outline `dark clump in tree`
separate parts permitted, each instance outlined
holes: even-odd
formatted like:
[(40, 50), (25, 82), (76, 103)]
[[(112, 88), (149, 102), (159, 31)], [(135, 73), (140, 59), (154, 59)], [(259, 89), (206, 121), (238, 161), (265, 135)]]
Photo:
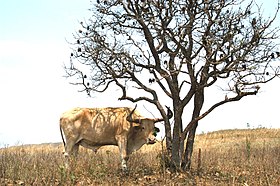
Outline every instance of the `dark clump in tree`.
[[(174, 0), (144, 1), (118, 0), (104, 1), (100, 0), (93, 3), (92, 18), (86, 23), (81, 24), (82, 28), (75, 34), (75, 41), (80, 41), (74, 43), (69, 67), (64, 67), (69, 77), (75, 77), (74, 85), (81, 85), (88, 94), (92, 92), (105, 92), (110, 85), (116, 85), (121, 91), (120, 100), (128, 100), (132, 102), (145, 101), (156, 106), (160, 114), (165, 120), (165, 132), (167, 152), (171, 159), (170, 167), (172, 171), (178, 171), (190, 169), (195, 133), (199, 121), (218, 107), (227, 103), (241, 100), (244, 96), (257, 95), (261, 85), (270, 81), (279, 75), (279, 68), (275, 62), (279, 56), (279, 50), (276, 43), (278, 28), (272, 27), (280, 8), (275, 8), (275, 15), (267, 19), (263, 17), (261, 8), (255, 4), (255, 1), (231, 0), (208, 1), (204, 0)], [(217, 94), (212, 105), (206, 107), (204, 103), (206, 89), (214, 89), (218, 86), (220, 90), (227, 91), (227, 96)], [(163, 105), (166, 100), (170, 101), (174, 115), (174, 125), (170, 124)], [(188, 121), (182, 117), (187, 105), (191, 105), (192, 111), (191, 116)], [(83, 69), (88, 69), (90, 73), (85, 77)], [(139, 93), (130, 95), (132, 89), (136, 89)]]

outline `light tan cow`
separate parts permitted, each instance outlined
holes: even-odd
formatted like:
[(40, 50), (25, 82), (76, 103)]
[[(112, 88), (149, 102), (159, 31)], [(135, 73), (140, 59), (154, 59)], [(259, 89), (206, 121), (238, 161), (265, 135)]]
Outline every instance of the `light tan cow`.
[[(60, 119), (60, 130), (65, 149), (64, 155), (67, 157), (72, 154), (76, 155), (78, 152), (79, 145), (92, 149), (96, 152), (99, 147), (106, 145), (115, 145), (119, 147), (122, 168), (125, 172), (127, 169), (127, 161), (130, 154), (140, 148), (145, 144), (152, 144), (156, 142), (155, 133), (159, 131), (159, 129), (155, 127), (155, 123), (158, 122), (163, 121), (163, 118), (149, 119), (151, 118), (143, 118), (136, 110), (135, 112), (136, 107), (133, 109), (126, 107), (121, 107), (117, 108), (75, 108), (64, 113), (62, 115)], [(173, 115), (168, 107), (168, 114), (169, 120)], [(63, 133), (64, 133), (65, 139), (64, 141)]]

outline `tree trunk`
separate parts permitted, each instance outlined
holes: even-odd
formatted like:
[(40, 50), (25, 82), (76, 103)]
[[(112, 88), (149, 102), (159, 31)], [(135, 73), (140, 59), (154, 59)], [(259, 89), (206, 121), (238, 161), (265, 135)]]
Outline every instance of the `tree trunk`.
[[(190, 170), (191, 165), (191, 161), (193, 149), (195, 135), (196, 129), (198, 125), (198, 122), (196, 122), (190, 129), (188, 133), (188, 135), (185, 149), (184, 158), (183, 158), (181, 166), (182, 170), (187, 171), (185, 170)], [(193, 112), (192, 119), (193, 120), (199, 116), (204, 102), (204, 91), (203, 89), (196, 91), (194, 98), (194, 108)]]
[(173, 136), (172, 143), (171, 162), (171, 167), (170, 167), (172, 172), (180, 171), (181, 165), (181, 152), (180, 154), (181, 140), (180, 135), (182, 132), (182, 109), (179, 105), (175, 105), (177, 106), (174, 106), (174, 119)]
[(186, 147), (184, 155), (184, 158), (182, 162), (182, 170), (186, 171), (190, 170), (191, 165), (191, 161), (193, 150), (194, 141), (196, 129), (198, 124), (197, 122), (190, 130), (188, 134), (187, 142), (186, 143)]
[(166, 146), (167, 152), (170, 156), (171, 155), (172, 147), (172, 141), (171, 130), (171, 126), (168, 120), (168, 123), (165, 123), (165, 132)]

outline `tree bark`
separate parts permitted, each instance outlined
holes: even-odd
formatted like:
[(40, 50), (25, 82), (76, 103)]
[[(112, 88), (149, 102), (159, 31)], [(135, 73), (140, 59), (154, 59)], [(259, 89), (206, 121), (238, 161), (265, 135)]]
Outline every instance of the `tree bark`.
[(198, 122), (193, 125), (193, 126), (190, 130), (188, 134), (187, 142), (186, 143), (186, 147), (184, 155), (184, 160), (183, 158), (182, 164), (181, 166), (183, 171), (187, 171), (190, 170), (191, 165), (191, 161), (192, 157), (193, 149), (195, 134), (198, 123)]
[(172, 139), (171, 130), (171, 126), (169, 122), (167, 123), (165, 123), (165, 129), (166, 133), (165, 131), (166, 146), (167, 151), (168, 155), (171, 155), (172, 147)]
[(180, 135), (182, 132), (182, 109), (180, 105), (175, 105), (174, 108), (174, 119), (173, 136), (172, 143), (171, 162), (171, 171), (173, 172), (180, 171), (181, 165), (181, 153), (180, 155), (181, 139)]
[[(194, 143), (196, 129), (198, 125), (198, 122), (196, 122), (190, 129), (188, 133), (188, 135), (185, 150), (184, 157), (182, 161), (181, 168), (185, 171), (190, 170), (191, 164), (191, 160), (193, 151), (193, 147)], [(194, 108), (193, 112), (192, 119), (193, 120), (198, 117), (199, 117), (204, 101), (204, 91), (203, 89), (196, 91), (194, 98)]]

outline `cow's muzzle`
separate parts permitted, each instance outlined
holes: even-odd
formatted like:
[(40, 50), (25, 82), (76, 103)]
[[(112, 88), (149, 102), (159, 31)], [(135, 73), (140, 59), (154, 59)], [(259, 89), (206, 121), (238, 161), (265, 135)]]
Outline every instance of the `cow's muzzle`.
[(156, 139), (152, 139), (148, 138), (147, 144), (155, 144), (156, 143)]

